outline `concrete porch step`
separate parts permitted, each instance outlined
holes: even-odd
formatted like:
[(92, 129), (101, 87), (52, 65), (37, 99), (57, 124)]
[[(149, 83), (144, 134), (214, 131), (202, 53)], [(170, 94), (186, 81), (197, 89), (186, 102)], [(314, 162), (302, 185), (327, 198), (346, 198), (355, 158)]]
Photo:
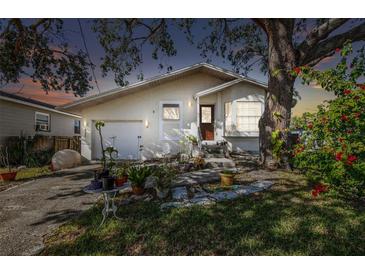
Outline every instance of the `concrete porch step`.
[(226, 158), (219, 157), (217, 158), (211, 157), (213, 158), (206, 158), (205, 161), (208, 166), (214, 168), (233, 168), (235, 167), (235, 163), (233, 160)]

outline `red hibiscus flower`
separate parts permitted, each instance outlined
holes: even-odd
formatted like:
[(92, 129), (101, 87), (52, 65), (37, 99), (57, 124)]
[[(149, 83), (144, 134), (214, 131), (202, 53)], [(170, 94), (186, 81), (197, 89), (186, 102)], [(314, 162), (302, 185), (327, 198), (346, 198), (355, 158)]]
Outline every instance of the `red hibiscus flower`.
[(327, 190), (327, 186), (322, 184), (319, 184), (317, 185), (313, 188), (312, 193), (311, 191), (313, 197), (317, 197), (320, 193), (328, 191)]
[(335, 50), (336, 52), (340, 52), (342, 50), (340, 48), (336, 48)]
[(336, 161), (341, 161), (342, 159), (343, 153), (342, 152), (338, 152), (338, 154), (337, 152), (335, 157)]
[(301, 68), (300, 67), (296, 67), (292, 70), (297, 74), (300, 74), (301, 72)]
[(344, 138), (341, 137), (337, 140), (341, 143), (344, 141)]
[(354, 132), (352, 130), (348, 130), (347, 129), (346, 133), (350, 134)]
[(354, 114), (355, 118), (359, 118), (361, 114), (362, 113), (358, 112)]
[(343, 91), (344, 96), (345, 95), (347, 95), (351, 94), (352, 91), (347, 89)]
[(349, 119), (346, 115), (342, 115), (340, 119), (343, 121), (348, 121)]
[(308, 123), (307, 127), (310, 129), (314, 128), (313, 127), (313, 123)]
[(354, 161), (355, 162), (357, 160), (357, 156), (353, 155), (349, 155), (347, 158), (347, 163), (348, 165), (352, 165)]
[(358, 84), (358, 87), (360, 87), (360, 89), (365, 90), (365, 84)]

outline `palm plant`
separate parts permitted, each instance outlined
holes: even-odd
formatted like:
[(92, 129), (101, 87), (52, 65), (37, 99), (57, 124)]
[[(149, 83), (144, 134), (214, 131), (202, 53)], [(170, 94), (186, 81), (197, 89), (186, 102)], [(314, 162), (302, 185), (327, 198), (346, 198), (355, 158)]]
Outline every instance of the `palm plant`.
[(151, 170), (149, 167), (145, 166), (131, 166), (128, 170), (127, 175), (128, 173), (128, 177), (131, 182), (132, 187), (144, 188), (146, 180), (151, 174)]

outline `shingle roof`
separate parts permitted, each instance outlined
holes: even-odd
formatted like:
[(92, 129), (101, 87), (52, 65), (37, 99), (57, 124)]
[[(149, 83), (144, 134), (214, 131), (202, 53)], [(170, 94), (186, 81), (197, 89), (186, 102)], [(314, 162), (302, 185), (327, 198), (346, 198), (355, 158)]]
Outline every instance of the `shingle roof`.
[(0, 90), (0, 96), (2, 96), (18, 100), (34, 104), (42, 106), (49, 108), (55, 109), (56, 106), (54, 105), (49, 104), (36, 100), (13, 94), (3, 91)]

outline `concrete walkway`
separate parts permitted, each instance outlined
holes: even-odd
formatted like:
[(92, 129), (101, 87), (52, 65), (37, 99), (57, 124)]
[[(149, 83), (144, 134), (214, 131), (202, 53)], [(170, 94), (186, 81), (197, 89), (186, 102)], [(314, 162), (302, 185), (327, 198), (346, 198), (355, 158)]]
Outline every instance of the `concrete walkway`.
[(82, 190), (93, 176), (93, 170), (99, 167), (98, 165), (91, 165), (89, 166), (84, 166), (56, 173), (54, 176), (50, 177), (33, 180), (4, 191), (0, 192), (0, 255), (31, 255), (37, 253), (43, 246), (43, 236), (51, 231), (58, 226), (76, 216), (93, 205), (97, 201), (98, 195), (85, 194)]

